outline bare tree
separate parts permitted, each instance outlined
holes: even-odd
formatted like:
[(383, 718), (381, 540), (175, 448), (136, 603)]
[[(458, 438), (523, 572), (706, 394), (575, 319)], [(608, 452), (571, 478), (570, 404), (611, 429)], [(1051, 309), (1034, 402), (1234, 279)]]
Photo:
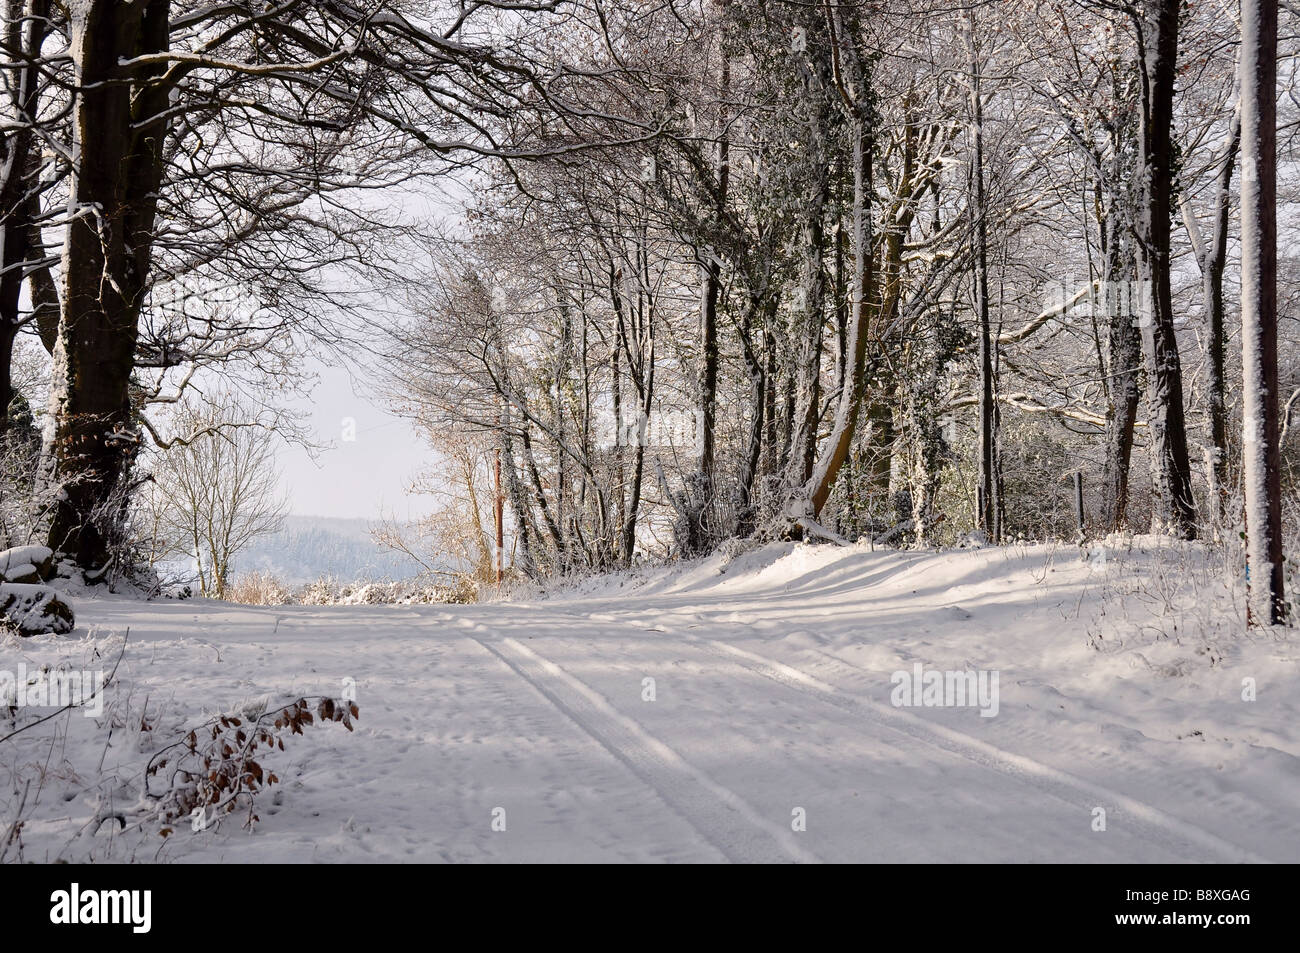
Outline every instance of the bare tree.
[(193, 560), (202, 594), (224, 599), (236, 558), (256, 538), (279, 530), (289, 504), (279, 490), (274, 451), (275, 433), (266, 426), (249, 422), (257, 417), (250, 407), (229, 395), (207, 406), (184, 405), (173, 424), (181, 435), (170, 448), (161, 451), (152, 471), (151, 511), (163, 542), (160, 552)]
[[(417, 490), (438, 500), (437, 507), (431, 514), (406, 524), (388, 518), (372, 531), (373, 538), (383, 547), (409, 556), (419, 564), (427, 575), (449, 581), (454, 586), (471, 590), (493, 583), (498, 549), (491, 528), (493, 501), (490, 439), (484, 433), (428, 432), (428, 444), (437, 454), (439, 463), (436, 471), (421, 476), (416, 483)], [(519, 533), (515, 528), (516, 546)]]

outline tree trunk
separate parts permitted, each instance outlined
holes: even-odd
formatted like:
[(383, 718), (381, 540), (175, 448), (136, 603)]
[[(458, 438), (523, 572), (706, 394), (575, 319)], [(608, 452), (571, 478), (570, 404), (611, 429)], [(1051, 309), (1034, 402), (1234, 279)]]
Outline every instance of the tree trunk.
[(761, 313), (765, 316), (764, 325), (770, 325), (773, 309), (765, 304), (760, 296), (756, 294), (747, 308), (740, 329), (740, 338), (744, 363), (751, 390), (751, 406), (750, 421), (736, 498), (737, 507), (735, 534), (743, 539), (753, 534), (756, 528), (755, 488), (760, 470), (767, 422), (766, 415), (771, 387), (764, 355), (755, 348), (754, 318)]
[(983, 112), (980, 65), (975, 45), (975, 17), (973, 9), (969, 15), (969, 47), (971, 78), (972, 154), (971, 179), (974, 253), (973, 258), (974, 300), (979, 336), (978, 460), (976, 527), (992, 542), (1000, 541), (999, 490), (1001, 483), (997, 469), (998, 410), (995, 400), (994, 373), (994, 347), (989, 314), (987, 250), (987, 205), (985, 191), (983, 144)]
[[(6, 79), (10, 95), (9, 121), (15, 127), (3, 138), (0, 160), (0, 357), (0, 435), (9, 425), (9, 410), (17, 394), (12, 385), (12, 361), (16, 336), (24, 320), (20, 312), (21, 289), (25, 273), (31, 269), (31, 259), (43, 257), (43, 248), (32, 240), (40, 237), (36, 220), (40, 210), (38, 183), (41, 156), (33, 128), (38, 114), (41, 83), (39, 55), (49, 28), (49, 0), (8, 0), (5, 15), (5, 48), (28, 58), (27, 62), (13, 66)], [(33, 293), (36, 308), (40, 306), (39, 296)]]
[(801, 507), (805, 505), (805, 485), (811, 476), (817, 445), (820, 404), (820, 379), (827, 280), (824, 265), (826, 241), (824, 219), (830, 196), (827, 132), (830, 117), (827, 101), (826, 51), (821, 47), (826, 39), (814, 13), (808, 17), (807, 53), (799, 58), (804, 134), (803, 189), (798, 201), (800, 272), (795, 305), (795, 325), (791, 335), (795, 347), (789, 448), (786, 487)]
[(124, 69), (121, 60), (168, 49), (169, 0), (144, 0), (135, 4), (90, 0), (78, 8), (72, 26), (77, 92), (73, 102), (74, 148), (70, 215), (63, 257), (63, 308), (56, 347), (52, 409), (55, 418), (54, 463), (63, 492), (54, 509), (49, 545), (74, 557), (87, 569), (100, 569), (107, 563), (123, 502), (118, 496), (139, 445), (129, 396), (141, 305), (150, 267), (155, 213), (162, 172), (168, 90), (156, 79), (162, 67)]
[[(700, 309), (701, 364), (698, 384), (700, 421), (699, 448), (695, 475), (686, 498), (687, 533), (683, 548), (688, 556), (708, 551), (718, 529), (710, 525), (715, 502), (714, 469), (717, 387), (719, 360), (717, 309), (721, 286), (721, 260), (713, 248), (706, 248), (706, 260), (703, 264), (704, 281)], [(720, 111), (716, 177), (712, 198), (711, 230), (720, 231), (726, 208), (730, 171), (727, 99), (730, 87), (730, 61), (725, 39), (722, 44), (721, 82), (722, 104)]]
[(1121, 200), (1119, 189), (1124, 179), (1124, 145), (1117, 121), (1111, 138), (1112, 160), (1111, 180), (1106, 187), (1109, 194), (1101, 225), (1103, 238), (1104, 275), (1099, 298), (1108, 321), (1108, 366), (1103, 370), (1108, 379), (1109, 402), (1105, 436), (1106, 455), (1102, 480), (1102, 509), (1100, 525), (1103, 532), (1121, 531), (1128, 526), (1129, 480), (1134, 433), (1141, 396), (1142, 344), (1131, 292), (1133, 285), (1134, 264), (1118, 206)]
[(1201, 273), (1203, 299), (1206, 315), (1206, 411), (1210, 428), (1209, 499), (1215, 521), (1221, 524), (1225, 516), (1229, 483), (1227, 434), (1225, 305), (1223, 281), (1226, 264), (1231, 199), (1230, 190), (1241, 139), (1241, 112), (1238, 106), (1233, 115), (1216, 184), (1212, 222), (1208, 239), (1203, 239), (1189, 199), (1185, 191), (1182, 198), (1183, 217)]
[(1146, 0), (1139, 28), (1143, 41), (1141, 130), (1139, 172), (1141, 199), (1137, 224), (1139, 257), (1146, 286), (1141, 324), (1149, 378), (1150, 434), (1154, 499), (1153, 529), (1189, 539), (1196, 536), (1195, 512), (1188, 452), (1181, 371), (1173, 314), (1170, 263), (1170, 222), (1174, 153), (1172, 140), (1173, 106), (1181, 0)]
[[(20, 310), (20, 298), (24, 265), (28, 256), (27, 239), (29, 232), (22, 220), (21, 206), (26, 204), (19, 199), (16, 207), (7, 181), (0, 193), (0, 214), (4, 215), (2, 243), (3, 254), (0, 258), (0, 332), (0, 434), (4, 434), (9, 422), (9, 410), (17, 394), (12, 385), (12, 362), (16, 337), (23, 322)], [(21, 192), (25, 185), (22, 176), (14, 175), (18, 185), (14, 191)], [(17, 148), (12, 139), (18, 139), (22, 134), (14, 134), (9, 144), (11, 148)]]
[(1242, 135), (1243, 139), (1242, 232), (1243, 460), (1247, 533), (1248, 625), (1275, 625), (1285, 619), (1281, 514), (1276, 282), (1276, 84), (1277, 6), (1274, 0), (1242, 0)]
[(533, 538), (535, 531), (531, 520), (523, 486), (514, 452), (514, 440), (509, 429), (504, 429), (502, 436), (503, 463), (505, 468), (506, 492), (512, 510), (517, 546), (515, 564), (528, 579), (536, 582), (540, 577), (533, 554)]
[[(1101, 526), (1106, 531), (1118, 531), (1126, 528), (1128, 521), (1129, 479), (1133, 441), (1141, 394), (1140, 380), (1142, 359), (1141, 337), (1133, 315), (1127, 304), (1128, 294), (1108, 290), (1109, 312), (1109, 375), (1110, 404), (1105, 436), (1106, 453), (1102, 483), (1103, 488)], [(1122, 264), (1123, 254), (1117, 251), (1113, 259), (1108, 256), (1107, 274), (1121, 277), (1107, 279), (1106, 288), (1111, 289), (1129, 288), (1131, 271)]]
[[(866, 385), (866, 360), (871, 304), (874, 290), (871, 208), (873, 146), (869, 105), (859, 101), (852, 125), (854, 178), (853, 233), (852, 239), (854, 259), (852, 314), (843, 364), (844, 369), (836, 415), (828, 449), (817, 463), (808, 483), (812, 517), (819, 516), (841, 467), (848, 455), (854, 434)], [(858, 77), (858, 83), (865, 82), (865, 77)]]
[(1216, 251), (1207, 259), (1207, 266), (1202, 278), (1207, 321), (1206, 334), (1207, 370), (1207, 412), (1210, 424), (1211, 458), (1209, 472), (1209, 494), (1211, 506), (1216, 519), (1221, 519), (1225, 512), (1229, 481), (1228, 473), (1227, 416), (1225, 373), (1226, 340), (1223, 280), (1226, 263), (1227, 225), (1228, 225), (1226, 185), (1223, 191), (1224, 207), (1215, 231), (1222, 239), (1216, 238)]
[(836, 414), (828, 446), (809, 474), (805, 492), (813, 518), (818, 519), (851, 448), (867, 383), (866, 357), (875, 287), (872, 209), (874, 145), (874, 117), (869, 68), (858, 49), (859, 20), (851, 10), (844, 16), (836, 5), (830, 19), (833, 63), (837, 65), (836, 79), (840, 97), (850, 121), (854, 186), (851, 241), (853, 253), (852, 303), (843, 355), (838, 362), (842, 369)]
[(12, 385), (12, 358), (18, 327), (15, 323), (9, 322), (0, 317), (0, 437), (7, 432), (10, 420), (11, 407), (17, 394)]

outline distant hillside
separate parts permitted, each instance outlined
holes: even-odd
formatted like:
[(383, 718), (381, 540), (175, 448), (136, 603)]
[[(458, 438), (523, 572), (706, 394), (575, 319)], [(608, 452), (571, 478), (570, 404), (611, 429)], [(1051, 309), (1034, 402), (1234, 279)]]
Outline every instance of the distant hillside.
[(364, 519), (306, 516), (289, 516), (280, 532), (258, 539), (239, 557), (236, 573), (253, 570), (270, 571), (287, 584), (310, 582), (322, 576), (330, 576), (342, 581), (354, 581), (388, 579), (397, 580), (411, 578), (420, 572), (419, 564), (404, 555), (382, 549), (368, 534), (373, 521)]

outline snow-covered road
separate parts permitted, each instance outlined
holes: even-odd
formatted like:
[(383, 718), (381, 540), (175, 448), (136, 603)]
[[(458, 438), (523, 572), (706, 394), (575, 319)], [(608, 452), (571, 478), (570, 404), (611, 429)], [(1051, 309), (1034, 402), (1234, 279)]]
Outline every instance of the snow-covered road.
[[(120, 751), (121, 774), (203, 711), (231, 710), (254, 698), (340, 692), (354, 682), (362, 717), (352, 735), (336, 724), (309, 731), (277, 756), (282, 789), (264, 802), (256, 830), (178, 831), (160, 856), (181, 860), (922, 862), (1011, 861), (1294, 861), (1300, 858), (1300, 696), (1295, 643), (1212, 631), (1143, 643), (1137, 622), (1127, 645), (1119, 624), (1097, 650), (1096, 608), (1124, 604), (1105, 595), (1107, 571), (1067, 550), (985, 551), (943, 555), (785, 546), (632, 578), (604, 580), (547, 601), (462, 606), (360, 606), (253, 608), (201, 601), (141, 603), (123, 599), (80, 600), (79, 618), (104, 632), (131, 630), (124, 666), (130, 711), (157, 712), (149, 738)], [(890, 673), (918, 664), (939, 670), (997, 670), (1000, 698), (995, 718), (972, 707), (895, 707)], [(63, 806), (27, 825), (27, 858), (56, 853)], [(73, 651), (66, 638), (22, 645), (28, 658)], [(1241, 700), (1242, 677), (1256, 678), (1258, 699)]]

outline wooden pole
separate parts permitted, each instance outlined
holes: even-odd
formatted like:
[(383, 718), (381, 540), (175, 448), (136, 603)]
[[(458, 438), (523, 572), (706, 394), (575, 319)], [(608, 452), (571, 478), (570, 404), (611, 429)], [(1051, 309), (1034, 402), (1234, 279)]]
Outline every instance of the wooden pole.
[(502, 584), (503, 577), (504, 547), (503, 518), (503, 500), (501, 482), (501, 452), (499, 447), (496, 452), (494, 465), (495, 495), (494, 501), (496, 540), (496, 582), (498, 587)]

